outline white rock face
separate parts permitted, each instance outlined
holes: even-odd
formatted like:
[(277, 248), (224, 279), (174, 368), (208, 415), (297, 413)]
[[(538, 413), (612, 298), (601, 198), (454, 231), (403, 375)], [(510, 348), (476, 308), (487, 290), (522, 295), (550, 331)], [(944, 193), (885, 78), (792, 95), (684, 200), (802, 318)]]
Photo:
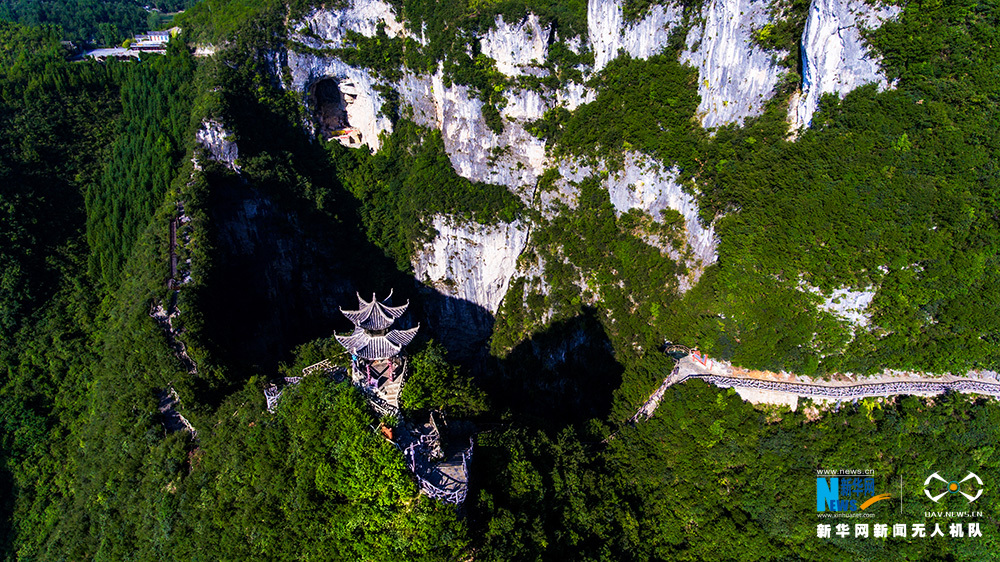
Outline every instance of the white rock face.
[[(571, 159), (557, 161), (546, 156), (544, 143), (528, 134), (524, 126), (559, 104), (571, 109), (595, 100), (595, 92), (577, 83), (561, 91), (543, 93), (515, 87), (505, 93), (507, 104), (501, 112), (505, 129), (499, 135), (487, 128), (478, 94), (459, 84), (446, 85), (441, 69), (429, 76), (406, 72), (401, 80), (391, 83), (362, 68), (351, 67), (331, 56), (297, 53), (290, 49), (274, 68), (288, 67), (292, 73), (288, 88), (305, 94), (321, 78), (352, 81), (359, 95), (348, 111), (348, 122), (362, 132), (362, 142), (377, 151), (381, 132), (391, 132), (391, 121), (380, 114), (384, 100), (374, 88), (378, 84), (394, 87), (418, 124), (440, 130), (449, 159), (458, 174), (471, 180), (503, 185), (550, 217), (557, 204), (575, 205), (576, 183), (595, 171)], [(787, 54), (767, 52), (753, 44), (751, 33), (769, 23), (768, 12), (774, 0), (708, 0), (688, 37), (680, 60), (696, 67), (699, 73), (699, 116), (703, 126), (711, 128), (761, 114), (783, 71), (776, 63)], [(428, 278), (442, 293), (472, 302), (494, 313), (514, 272), (516, 259), (527, 239), (527, 226), (517, 223), (503, 227), (456, 226), (439, 216), (433, 221), (440, 234), (413, 262), (419, 278)], [(836, 83), (842, 93), (867, 81), (859, 70), (846, 79), (841, 67), (855, 69), (866, 64), (857, 28), (842, 26), (870, 25), (896, 13), (893, 9), (874, 10), (857, 0), (813, 0), (805, 47), (807, 89), (797, 107), (813, 108), (827, 83)], [(623, 171), (604, 180), (618, 213), (637, 207), (657, 219), (661, 210), (671, 208), (683, 214), (688, 242), (684, 252), (692, 275), (680, 282), (682, 290), (696, 282), (704, 267), (717, 261), (715, 229), (700, 224), (696, 202), (676, 184), (676, 171), (659, 167), (637, 154), (628, 154)], [(654, 6), (642, 20), (626, 26), (622, 14), (622, 0), (589, 0), (587, 43), (595, 55), (594, 73), (605, 67), (622, 50), (639, 59), (658, 54), (669, 42), (670, 32), (683, 22), (679, 6)], [(389, 36), (415, 35), (398, 20), (390, 6), (381, 0), (352, 0), (345, 10), (318, 10), (292, 26), (293, 40), (317, 50), (346, 46), (346, 29), (372, 37), (383, 23)], [(513, 25), (498, 19), (496, 27), (479, 38), (483, 53), (495, 60), (499, 70), (510, 77), (542, 73), (535, 65), (546, 58), (551, 30), (542, 26), (537, 16), (532, 15)], [(534, 193), (538, 177), (550, 166), (561, 171), (554, 191)], [(820, 37), (843, 39), (840, 47), (824, 45)], [(578, 51), (584, 46), (579, 39), (561, 39)], [(823, 50), (837, 51), (836, 58), (822, 58)]]
[(687, 245), (692, 257), (688, 261), (689, 277), (679, 280), (682, 292), (696, 283), (705, 267), (717, 261), (717, 248), (718, 240), (712, 225), (704, 227), (699, 220), (697, 202), (676, 183), (677, 172), (673, 169), (663, 169), (659, 163), (639, 153), (629, 153), (626, 157), (623, 170), (608, 177), (605, 181), (613, 205), (619, 215), (632, 209), (639, 209), (660, 221), (660, 212), (666, 209), (672, 209), (684, 215)]
[(415, 276), (444, 294), (475, 303), (495, 315), (517, 268), (517, 259), (526, 246), (530, 228), (518, 221), (492, 226), (476, 224), (459, 224), (447, 217), (439, 215), (433, 218), (432, 224), (437, 233), (433, 241), (417, 252), (413, 259)]
[(877, 83), (880, 92), (890, 87), (880, 68), (880, 60), (867, 49), (861, 36), (862, 29), (877, 29), (885, 20), (896, 17), (902, 10), (897, 6), (874, 7), (860, 0), (812, 0), (803, 38), (803, 80), (801, 94), (790, 107), (789, 120), (793, 129), (809, 126), (822, 94), (836, 92), (842, 97), (855, 88), (870, 83)]
[(225, 128), (223, 124), (215, 120), (208, 120), (203, 122), (195, 135), (196, 141), (207, 150), (212, 160), (219, 162), (236, 172), (240, 172), (240, 168), (236, 161), (239, 157), (237, 144), (232, 140), (232, 136)]
[[(565, 158), (555, 163), (559, 176), (555, 181), (551, 189), (543, 190), (536, 190), (533, 199), (535, 206), (541, 213), (544, 220), (551, 220), (558, 215), (563, 207), (572, 209), (577, 207), (577, 198), (579, 193), (578, 184), (585, 179), (595, 173), (595, 169), (574, 158)], [(598, 167), (603, 168), (603, 164)]]
[[(504, 132), (498, 136), (486, 124), (482, 111), (483, 103), (465, 86), (453, 84), (446, 87), (443, 77), (441, 70), (431, 77), (408, 74), (397, 84), (401, 99), (413, 108), (413, 120), (420, 125), (441, 130), (446, 150), (456, 173), (468, 179), (506, 186), (522, 197), (527, 197), (528, 192), (544, 169), (546, 158), (544, 142), (530, 135), (520, 121), (505, 120)], [(544, 102), (536, 96), (512, 97), (512, 102), (501, 115), (524, 119), (534, 119), (543, 112)]]
[(531, 90), (523, 89), (510, 89), (504, 94), (508, 104), (503, 109), (501, 113), (505, 117), (520, 120), (534, 120), (540, 118), (551, 105), (542, 94)]
[(830, 313), (837, 317), (850, 323), (851, 327), (866, 327), (870, 321), (870, 314), (867, 310), (877, 291), (873, 288), (861, 291), (844, 288), (835, 289), (831, 295), (824, 295), (819, 289), (800, 279), (799, 289), (822, 297), (825, 301), (818, 305), (819, 309)]
[[(391, 37), (401, 36), (405, 33), (404, 27), (388, 4), (379, 0), (354, 0), (343, 10), (331, 10), (317, 9), (295, 24), (293, 30), (296, 41), (317, 49), (346, 47), (349, 43), (346, 37), (348, 30), (370, 37), (375, 36), (379, 25), (385, 25), (386, 34)], [(303, 27), (312, 33), (300, 33)], [(315, 35), (322, 39), (317, 40), (309, 35)]]
[[(354, 103), (347, 107), (348, 123), (360, 131), (362, 144), (369, 146), (373, 150), (378, 150), (380, 146), (379, 136), (384, 132), (392, 132), (391, 120), (380, 113), (384, 101), (373, 87), (378, 81), (367, 69), (352, 67), (335, 58), (300, 53), (290, 49), (287, 53), (287, 64), (291, 72), (291, 84), (285, 85), (291, 89), (308, 94), (312, 86), (321, 79), (329, 78), (342, 82), (346, 80), (353, 82), (359, 94)], [(348, 47), (347, 30), (371, 37), (375, 35), (379, 26), (384, 24), (386, 33), (390, 37), (404, 35), (406, 30), (389, 5), (379, 0), (355, 0), (342, 10), (316, 10), (291, 26), (293, 30), (292, 40), (313, 49), (327, 49)]]
[(762, 114), (765, 104), (772, 96), (783, 70), (775, 64), (788, 54), (784, 52), (772, 53), (754, 45), (751, 32), (768, 24), (771, 0), (709, 0), (702, 10), (703, 26), (693, 26), (686, 40), (686, 50), (681, 56), (681, 61), (696, 67), (699, 73), (699, 92), (701, 99), (698, 111), (703, 127), (710, 128), (734, 122), (742, 124), (745, 118)]
[(642, 20), (627, 25), (624, 20), (621, 0), (589, 0), (588, 5), (588, 33), (590, 46), (595, 56), (594, 72), (600, 71), (612, 60), (618, 56), (619, 49), (626, 51), (634, 58), (644, 59), (660, 53), (668, 43), (671, 30), (682, 22), (682, 9), (678, 6), (652, 6), (649, 12)]
[(548, 53), (548, 43), (549, 29), (541, 27), (538, 16), (531, 13), (525, 21), (513, 24), (506, 23), (501, 16), (497, 16), (495, 29), (491, 29), (480, 41), (482, 53), (496, 61), (498, 70), (509, 77), (525, 74), (524, 69), (534, 65), (544, 63)]
[[(762, 114), (767, 101), (771, 99), (784, 69), (776, 64), (789, 53), (766, 51), (753, 43), (752, 32), (772, 22), (769, 14), (774, 0), (708, 0), (700, 15), (701, 25), (694, 25), (686, 38), (686, 49), (679, 60), (698, 68), (700, 102), (698, 112), (703, 127), (712, 128), (731, 123), (742, 123), (746, 118)], [(789, 118), (795, 128), (808, 124), (822, 94), (835, 91), (842, 95), (859, 86), (877, 81), (882, 89), (889, 87), (878, 66), (878, 61), (870, 56), (860, 37), (859, 27), (876, 28), (885, 20), (897, 16), (901, 9), (894, 6), (874, 8), (859, 0), (814, 0), (803, 39), (804, 61), (803, 93), (792, 105)], [(643, 20), (631, 25), (624, 24), (620, 0), (591, 0), (588, 4), (588, 27), (589, 43), (595, 55), (594, 72), (601, 70), (623, 50), (636, 58), (646, 58), (658, 53), (668, 44), (670, 31), (681, 23), (681, 9), (674, 7), (654, 6)]]
[(849, 322), (854, 326), (861, 327), (867, 326), (870, 321), (870, 314), (867, 309), (876, 294), (874, 290), (862, 291), (856, 291), (841, 288), (835, 290), (831, 296), (825, 298), (824, 303), (820, 305), (821, 309)]
[(596, 98), (596, 92), (593, 90), (581, 84), (570, 82), (565, 90), (561, 90), (557, 92), (557, 96), (556, 105), (561, 105), (571, 112), (583, 104), (593, 102)]
[[(502, 184), (519, 191), (534, 183), (545, 166), (542, 142), (525, 132), (524, 122), (540, 118), (545, 111), (559, 104), (571, 109), (594, 100), (596, 93), (579, 84), (544, 96), (526, 89), (507, 92), (508, 106), (502, 110), (506, 130), (498, 136), (488, 129), (482, 116), (482, 105), (464, 86), (445, 87), (440, 72), (433, 76), (407, 76), (394, 86), (415, 110), (417, 122), (442, 129), (448, 154), (459, 174), (473, 180)], [(787, 54), (767, 52), (753, 44), (751, 33), (769, 23), (768, 12), (773, 0), (710, 0), (703, 8), (700, 21), (688, 35), (681, 61), (698, 67), (701, 100), (698, 111), (703, 126), (711, 128), (761, 114), (784, 70), (775, 64)], [(874, 27), (900, 11), (896, 7), (874, 9), (856, 0), (815, 0), (807, 23), (804, 52), (805, 70), (803, 94), (789, 112), (794, 128), (808, 123), (822, 93), (829, 91), (845, 92), (869, 81), (884, 81), (861, 43), (858, 25)], [(653, 6), (641, 21), (625, 25), (621, 0), (589, 0), (588, 5), (588, 42), (595, 55), (595, 73), (616, 57), (620, 49), (637, 58), (646, 58), (660, 52), (668, 44), (670, 31), (682, 23), (680, 7)], [(367, 70), (349, 67), (335, 58), (287, 52), (287, 63), (292, 73), (290, 88), (305, 92), (320, 78), (348, 79), (356, 83), (360, 96), (348, 111), (348, 122), (362, 132), (362, 142), (377, 151), (379, 134), (392, 131), (388, 118), (379, 114), (384, 100), (371, 87), (380, 81)], [(346, 46), (346, 29), (372, 37), (383, 23), (389, 36), (410, 35), (388, 4), (379, 0), (353, 0), (345, 10), (317, 10), (293, 26), (293, 40), (316, 49)], [(479, 39), (484, 53), (494, 59), (499, 69), (510, 77), (540, 71), (532, 66), (546, 57), (549, 29), (542, 27), (537, 16), (531, 15), (518, 24), (508, 24), (498, 17), (497, 26)]]

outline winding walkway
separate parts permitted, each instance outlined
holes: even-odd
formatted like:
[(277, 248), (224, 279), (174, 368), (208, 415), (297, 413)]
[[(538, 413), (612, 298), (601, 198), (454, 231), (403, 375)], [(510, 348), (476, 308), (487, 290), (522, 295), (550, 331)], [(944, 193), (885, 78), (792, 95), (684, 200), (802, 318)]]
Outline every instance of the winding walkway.
[(796, 381), (785, 381), (741, 375), (730, 364), (712, 360), (695, 352), (680, 359), (671, 373), (639, 409), (630, 421), (635, 422), (649, 418), (655, 411), (666, 391), (672, 385), (693, 379), (700, 379), (721, 388), (734, 388), (744, 399), (754, 402), (764, 402), (794, 405), (800, 397), (831, 401), (850, 401), (861, 398), (912, 395), (930, 396), (950, 392), (973, 393), (1000, 398), (1000, 382), (995, 380), (948, 376), (937, 378), (906, 376), (877, 377), (883, 380), (856, 382), (801, 381), (802, 377), (796, 377)]

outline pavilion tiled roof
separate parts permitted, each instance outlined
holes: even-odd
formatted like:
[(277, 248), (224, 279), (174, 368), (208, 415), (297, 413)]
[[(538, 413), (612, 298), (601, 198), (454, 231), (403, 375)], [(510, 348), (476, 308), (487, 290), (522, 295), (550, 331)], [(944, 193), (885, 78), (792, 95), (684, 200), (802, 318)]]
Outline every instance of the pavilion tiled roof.
[(411, 342), (419, 329), (419, 326), (405, 330), (391, 330), (384, 335), (375, 335), (357, 326), (352, 334), (344, 336), (337, 335), (336, 338), (351, 354), (363, 359), (371, 361), (390, 358), (400, 353), (403, 347)]
[(392, 297), (392, 292), (380, 303), (373, 294), (371, 301), (366, 301), (358, 294), (359, 306), (357, 310), (340, 310), (356, 326), (350, 335), (336, 335), (337, 340), (354, 356), (368, 361), (387, 359), (396, 355), (414, 339), (419, 327), (402, 330), (391, 329), (392, 324), (407, 310), (408, 303), (401, 306), (389, 306), (388, 301)]
[(358, 294), (359, 306), (358, 310), (345, 310), (341, 307), (341, 312), (357, 327), (367, 330), (374, 331), (384, 330), (390, 327), (396, 319), (404, 314), (408, 306), (408, 302), (404, 305), (393, 307), (385, 303), (393, 296), (391, 291), (389, 296), (382, 302), (378, 302), (374, 294), (371, 301), (366, 301)]

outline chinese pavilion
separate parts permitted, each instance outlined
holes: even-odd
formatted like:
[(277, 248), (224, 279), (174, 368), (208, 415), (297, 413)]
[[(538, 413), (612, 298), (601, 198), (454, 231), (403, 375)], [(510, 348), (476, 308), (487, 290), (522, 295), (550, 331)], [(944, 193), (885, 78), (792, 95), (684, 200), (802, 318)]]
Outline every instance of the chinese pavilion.
[[(448, 424), (441, 412), (430, 412), (427, 424), (416, 424), (404, 419), (399, 408), (399, 394), (407, 374), (407, 364), (402, 351), (414, 338), (419, 328), (393, 329), (393, 324), (405, 313), (409, 303), (399, 306), (389, 305), (392, 292), (381, 302), (373, 295), (369, 302), (358, 296), (358, 310), (340, 310), (355, 326), (349, 335), (336, 335), (336, 339), (351, 355), (350, 375), (353, 384), (361, 389), (372, 408), (381, 416), (394, 416), (396, 421), (389, 422), (383, 418), (380, 430), (382, 435), (397, 446), (418, 483), (422, 492), (435, 499), (459, 505), (465, 501), (468, 489), (469, 465), (473, 450), (473, 425), (461, 422)], [(347, 368), (325, 359), (303, 369), (303, 377), (288, 377), (284, 379), (286, 387), (297, 384), (305, 377), (319, 373), (330, 377), (340, 383), (347, 375)], [(268, 411), (274, 412), (283, 391), (275, 383), (264, 389)]]
[(356, 326), (350, 335), (335, 335), (338, 342), (345, 347), (351, 356), (351, 373), (353, 383), (365, 391), (376, 410), (383, 415), (395, 415), (398, 411), (398, 397), (406, 372), (405, 359), (399, 355), (403, 348), (412, 341), (420, 327), (400, 330), (391, 328), (395, 321), (405, 313), (409, 303), (399, 306), (390, 306), (388, 302), (392, 295), (391, 290), (389, 296), (380, 303), (373, 294), (371, 301), (366, 301), (358, 295), (359, 304), (357, 310), (340, 310)]

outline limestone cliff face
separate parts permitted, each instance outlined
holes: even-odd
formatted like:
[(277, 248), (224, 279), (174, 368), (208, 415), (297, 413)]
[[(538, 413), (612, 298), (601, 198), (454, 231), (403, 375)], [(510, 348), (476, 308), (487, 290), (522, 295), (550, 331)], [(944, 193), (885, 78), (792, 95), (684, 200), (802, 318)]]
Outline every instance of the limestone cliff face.
[[(285, 86), (307, 96), (316, 82), (325, 78), (352, 83), (357, 91), (357, 98), (347, 109), (349, 124), (360, 130), (362, 142), (376, 151), (380, 146), (379, 134), (387, 131), (391, 132), (391, 122), (381, 111), (384, 101), (373, 85), (380, 82), (366, 69), (353, 67), (334, 57), (290, 49), (281, 63), (291, 70), (291, 83)], [(321, 51), (352, 46), (346, 35), (349, 30), (369, 37), (374, 36), (380, 26), (384, 26), (386, 34), (392, 38), (405, 34), (404, 26), (397, 18), (389, 5), (379, 0), (360, 0), (349, 4), (344, 10), (314, 10), (303, 20), (292, 25), (292, 40), (310, 49)]]
[(660, 53), (668, 43), (671, 31), (682, 22), (681, 7), (653, 5), (648, 14), (638, 22), (626, 23), (623, 16), (622, 4), (621, 0), (589, 0), (588, 5), (588, 35), (590, 47), (595, 56), (594, 72), (600, 71), (623, 50), (634, 58), (644, 59)]
[[(516, 87), (508, 92), (504, 132), (498, 135), (489, 130), (482, 116), (482, 103), (464, 85), (445, 86), (440, 72), (430, 76), (409, 75), (396, 84), (387, 84), (365, 69), (352, 67), (333, 57), (290, 49), (283, 58), (291, 72), (289, 88), (306, 94), (317, 80), (328, 77), (352, 80), (360, 95), (348, 111), (351, 125), (361, 130), (363, 143), (377, 150), (379, 133), (391, 131), (391, 123), (381, 112), (384, 99), (371, 87), (379, 82), (396, 88), (422, 124), (442, 129), (449, 155), (458, 173), (471, 179), (502, 184), (514, 189), (533, 183), (547, 164), (542, 143), (524, 132), (524, 122), (540, 118), (546, 110), (561, 105), (570, 109), (594, 100), (594, 93), (581, 84), (570, 83), (564, 90), (544, 94)], [(704, 127), (716, 127), (761, 114), (785, 70), (777, 64), (788, 53), (767, 51), (753, 43), (752, 34), (772, 22), (772, 0), (708, 0), (688, 33), (681, 61), (697, 67), (699, 75), (699, 116)], [(861, 38), (862, 28), (873, 28), (899, 13), (899, 7), (874, 8), (857, 0), (813, 0), (803, 41), (803, 90), (789, 112), (793, 127), (808, 124), (822, 94), (834, 91), (842, 94), (869, 82), (888, 85)], [(589, 72), (598, 72), (622, 50), (637, 59), (660, 53), (668, 45), (670, 34), (684, 22), (679, 7), (654, 5), (640, 21), (624, 22), (621, 0), (590, 0), (588, 4), (588, 31), (585, 46), (595, 54), (594, 66)], [(344, 10), (318, 10), (293, 25), (292, 41), (318, 51), (349, 46), (346, 30), (372, 37), (381, 24), (389, 36), (407, 35), (420, 41), (398, 19), (389, 5), (379, 0), (355, 0)], [(496, 26), (479, 39), (482, 52), (494, 60), (500, 72), (512, 77), (546, 74), (538, 65), (547, 58), (549, 41), (559, 39), (532, 14), (517, 24), (497, 19)], [(584, 46), (578, 41), (563, 40), (575, 50)]]
[(537, 16), (531, 13), (525, 22), (514, 24), (508, 24), (498, 15), (495, 28), (487, 32), (480, 40), (481, 49), (483, 54), (495, 60), (499, 71), (509, 76), (528, 74), (535, 75), (541, 74), (535, 67), (544, 63), (548, 53), (548, 40), (551, 30), (542, 26)]
[(306, 95), (320, 79), (332, 79), (338, 82), (351, 82), (359, 93), (353, 103), (346, 108), (349, 124), (360, 131), (362, 142), (377, 151), (381, 144), (379, 138), (382, 132), (391, 131), (391, 120), (381, 112), (384, 101), (381, 95), (372, 87), (379, 82), (368, 70), (350, 66), (338, 59), (314, 54), (289, 51), (287, 55), (287, 64), (291, 71), (291, 88)]
[(529, 226), (519, 221), (507, 224), (487, 225), (457, 222), (449, 217), (437, 215), (430, 221), (436, 233), (434, 239), (416, 252), (412, 262), (416, 278), (438, 294), (425, 301), (424, 313), (432, 329), (448, 344), (451, 351), (462, 356), (472, 356), (485, 349), (493, 328), (493, 321), (517, 268), (518, 257), (523, 251), (529, 238)]
[[(231, 135), (219, 121), (211, 120), (205, 120), (196, 132), (195, 137), (199, 145), (207, 151), (209, 158), (223, 164), (237, 173), (240, 169), (237, 161), (239, 154), (238, 147)], [(198, 166), (197, 158), (194, 165)]]
[[(391, 121), (381, 113), (384, 99), (374, 86), (394, 87), (416, 123), (442, 131), (446, 152), (457, 174), (472, 180), (504, 185), (540, 212), (544, 220), (552, 215), (555, 201), (572, 206), (576, 192), (574, 183), (605, 168), (550, 156), (543, 142), (527, 133), (526, 125), (557, 105), (572, 109), (595, 100), (595, 92), (581, 84), (571, 82), (558, 91), (536, 91), (513, 86), (505, 93), (507, 104), (501, 109), (503, 131), (495, 134), (486, 124), (481, 100), (464, 85), (447, 84), (441, 70), (429, 75), (404, 71), (403, 79), (388, 81), (367, 69), (352, 67), (323, 50), (349, 46), (346, 30), (372, 37), (382, 25), (389, 36), (407, 36), (425, 44), (424, 38), (402, 23), (389, 5), (379, 0), (351, 0), (346, 9), (316, 11), (292, 25), (292, 41), (310, 49), (290, 49), (276, 57), (276, 70), (287, 66), (291, 79), (284, 85), (307, 99), (312, 86), (325, 77), (353, 83), (358, 96), (347, 110), (350, 125), (361, 130), (362, 142), (377, 151), (380, 134), (392, 131)], [(766, 51), (753, 42), (753, 33), (773, 21), (773, 0), (706, 0), (699, 14), (688, 14), (690, 26), (680, 60), (697, 68), (701, 124), (710, 129), (761, 114), (785, 70), (777, 64), (787, 53)], [(685, 16), (678, 6), (654, 6), (637, 22), (624, 22), (621, 0), (589, 0), (587, 37), (563, 38), (533, 15), (511, 24), (501, 19), (479, 38), (482, 53), (494, 60), (498, 70), (510, 78), (545, 75), (543, 66), (552, 41), (562, 41), (575, 53), (585, 49), (594, 53), (594, 67), (582, 69), (586, 78), (601, 70), (622, 51), (640, 60), (663, 52), (672, 34), (685, 25)], [(516, 270), (517, 257), (528, 243), (529, 224), (516, 223), (497, 227), (453, 223), (445, 217), (431, 218), (438, 235), (413, 258), (415, 275), (444, 297), (448, 307), (462, 301), (490, 314), (496, 311), (512, 276), (527, 274)], [(899, 12), (897, 8), (874, 8), (857, 0), (813, 0), (802, 46), (804, 73), (802, 94), (792, 105), (790, 120), (794, 126), (807, 125), (822, 92), (845, 92), (871, 81), (886, 85), (861, 38), (860, 27), (874, 27)], [(622, 171), (602, 179), (618, 212), (638, 208), (656, 219), (667, 208), (683, 214), (686, 242), (680, 250), (663, 248), (666, 254), (687, 262), (689, 276), (679, 280), (682, 291), (692, 285), (705, 267), (717, 260), (714, 227), (700, 223), (695, 199), (679, 187), (676, 170), (666, 169), (637, 154), (628, 154)], [(550, 167), (561, 172), (553, 191), (537, 192), (536, 181)]]
[(828, 294), (823, 293), (820, 289), (811, 285), (800, 279), (798, 288), (802, 291), (815, 295), (823, 299), (818, 305), (818, 309), (830, 313), (839, 319), (845, 321), (852, 328), (865, 327), (870, 323), (871, 313), (868, 309), (876, 294), (877, 287), (872, 287), (865, 290), (855, 290), (848, 288), (839, 288)]
[[(507, 121), (501, 134), (494, 133), (486, 124), (482, 110), (482, 102), (466, 86), (454, 84), (446, 87), (441, 70), (431, 76), (417, 76), (409, 73), (397, 84), (401, 99), (413, 108), (413, 118), (418, 124), (441, 130), (447, 152), (454, 168), (458, 174), (471, 180), (504, 185), (523, 197), (544, 170), (546, 158), (544, 142), (528, 134), (522, 121)], [(514, 103), (505, 108), (502, 116), (524, 115), (525, 107)], [(532, 99), (526, 96), (529, 112)], [(521, 102), (522, 98), (515, 98), (514, 102)]]
[(445, 216), (437, 215), (432, 219), (432, 227), (437, 233), (433, 240), (416, 253), (413, 259), (414, 272), (417, 279), (443, 293), (479, 304), (491, 313), (496, 313), (507, 290), (510, 280), (517, 268), (517, 259), (527, 244), (529, 230), (528, 226), (519, 221), (495, 225), (463, 224)]
[(735, 122), (742, 123), (745, 118), (761, 114), (767, 101), (771, 98), (783, 70), (776, 63), (785, 57), (783, 52), (768, 52), (753, 43), (752, 31), (764, 27), (769, 21), (770, 0), (709, 0), (703, 7), (701, 15), (703, 25), (694, 25), (686, 38), (686, 49), (680, 60), (696, 67), (699, 73), (699, 93), (702, 99), (698, 109), (703, 127), (709, 128)]
[[(314, 40), (322, 42), (315, 48), (340, 48), (348, 45), (347, 32), (355, 32), (370, 37), (375, 35), (379, 25), (384, 25), (386, 34), (393, 38), (405, 34), (403, 25), (397, 18), (390, 5), (380, 0), (363, 0), (348, 3), (345, 9), (331, 10), (318, 9), (312, 12), (301, 22), (296, 23), (293, 30), (303, 38), (321, 38)], [(310, 33), (301, 33), (304, 27)]]
[(605, 181), (613, 204), (618, 214), (637, 208), (655, 219), (659, 219), (661, 212), (669, 209), (679, 212), (684, 218), (685, 247), (679, 252), (668, 248), (668, 256), (686, 262), (689, 274), (679, 280), (680, 290), (685, 291), (697, 282), (705, 268), (717, 260), (717, 238), (712, 225), (704, 226), (699, 219), (697, 201), (676, 182), (677, 173), (676, 169), (665, 169), (655, 160), (638, 153), (627, 154), (622, 171), (610, 175)]
[(877, 83), (880, 91), (891, 87), (881, 70), (878, 58), (869, 51), (862, 37), (863, 30), (877, 28), (886, 20), (896, 17), (902, 10), (897, 6), (874, 7), (859, 0), (813, 0), (809, 13), (802, 42), (803, 77), (801, 93), (791, 104), (789, 118), (794, 129), (809, 125), (816, 110), (821, 96), (826, 93), (838, 93), (842, 97), (855, 88), (870, 83)]

